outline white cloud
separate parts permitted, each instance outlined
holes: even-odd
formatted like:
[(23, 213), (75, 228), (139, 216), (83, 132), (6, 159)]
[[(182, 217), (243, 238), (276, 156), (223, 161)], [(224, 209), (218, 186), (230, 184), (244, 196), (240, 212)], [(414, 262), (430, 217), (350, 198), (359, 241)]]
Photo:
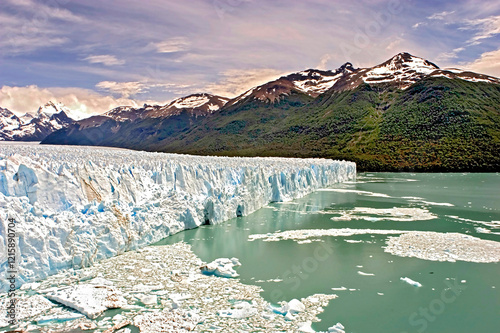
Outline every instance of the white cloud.
[(45, 104), (49, 101), (58, 102), (62, 103), (72, 110), (91, 115), (103, 113), (115, 107), (122, 105), (126, 105), (135, 106), (142, 105), (142, 102), (125, 98), (116, 98), (99, 94), (91, 90), (79, 88), (61, 88), (57, 87), (49, 88), (41, 88), (35, 85), (21, 87), (3, 86), (0, 90), (0, 106), (8, 109), (19, 114), (30, 113), (35, 113), (38, 109), (38, 107)]
[(324, 70), (329, 68), (327, 66), (328, 61), (332, 58), (330, 54), (325, 54), (321, 57), (320, 61), (316, 67), (318, 69)]
[(82, 59), (87, 61), (90, 63), (101, 63), (107, 66), (121, 65), (125, 64), (125, 60), (118, 59), (113, 55), (92, 55)]
[(447, 61), (449, 60), (458, 58), (458, 53), (466, 49), (464, 47), (454, 48), (451, 52), (446, 52), (439, 54), (437, 58), (435, 59), (438, 61)]
[(423, 26), (428, 24), (425, 22), (418, 22), (412, 26), (413, 29), (417, 29), (419, 26)]
[(191, 44), (187, 38), (183, 37), (175, 37), (161, 42), (155, 43), (150, 44), (155, 47), (157, 52), (160, 53), (172, 53), (184, 51), (188, 50)]
[(260, 69), (240, 70), (236, 70), (229, 70), (222, 73), (222, 80), (216, 83), (210, 84), (204, 88), (209, 92), (218, 95), (228, 97), (235, 97), (248, 90), (249, 89), (275, 79), (284, 74), (284, 73), (274, 69)]
[(444, 12), (436, 13), (428, 17), (427, 18), (431, 20), (443, 20), (448, 16), (456, 12), (454, 11), (442, 11)]
[(393, 40), (387, 45), (386, 50), (388, 51), (392, 51), (400, 45), (403, 41), (403, 39), (399, 37)]
[(111, 92), (111, 93), (120, 94), (123, 98), (127, 98), (133, 95), (145, 92), (147, 88), (145, 84), (137, 81), (124, 82), (106, 81), (102, 81), (96, 84), (96, 88)]
[(51, 1), (52, 7), (42, 2), (31, 0), (5, 0), (13, 5), (20, 7), (27, 12), (32, 14), (34, 16), (31, 17), (32, 21), (41, 21), (50, 19), (54, 19), (66, 21), (71, 22), (79, 22), (85, 20), (81, 17), (74, 14), (56, 1)]
[(486, 74), (498, 77), (500, 77), (500, 49), (496, 49), (498, 50), (483, 53), (480, 57), (474, 61), (467, 64), (464, 67), (472, 71)]
[(72, 29), (67, 29), (61, 28), (69, 23), (73, 26), (78, 23), (87, 23), (86, 19), (73, 13), (59, 4), (54, 0), (50, 6), (42, 2), (31, 0), (4, 0), (16, 9), (16, 15), (0, 13), (0, 46), (2, 53), (7, 54), (29, 53), (38, 49), (62, 45), (70, 42), (69, 34)]
[(462, 28), (463, 30), (470, 29), (477, 29), (478, 31), (468, 42), (474, 45), (478, 45), (480, 40), (485, 39), (492, 37), (497, 34), (500, 34), (500, 16), (492, 16), (482, 19), (470, 20), (466, 21), (466, 27)]

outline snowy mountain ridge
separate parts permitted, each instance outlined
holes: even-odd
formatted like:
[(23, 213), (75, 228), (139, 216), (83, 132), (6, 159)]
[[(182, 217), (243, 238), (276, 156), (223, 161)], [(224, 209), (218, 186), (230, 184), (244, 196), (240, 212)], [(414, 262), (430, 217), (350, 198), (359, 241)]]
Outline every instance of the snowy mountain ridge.
[[(355, 178), (356, 168), (355, 163), (320, 159), (256, 158), (233, 158), (152, 153), (112, 148), (0, 144), (0, 225), (4, 231), (9, 218), (15, 218), (20, 249), (18, 280), (21, 284), (43, 278), (63, 269), (89, 266), (95, 261), (146, 246), (185, 229), (195, 228), (203, 224), (216, 224), (241, 215), (246, 215), (273, 201), (286, 201), (303, 196), (321, 187)], [(6, 253), (5, 232), (0, 237), (0, 253)], [(0, 289), (5, 290), (9, 283), (2, 279)]]
[(149, 105), (145, 104), (142, 108), (136, 108), (128, 106), (121, 106), (113, 109), (107, 112), (102, 115), (113, 119), (120, 122), (131, 120), (149, 118), (164, 118), (179, 114), (184, 111), (185, 111), (195, 116), (205, 116), (219, 110), (222, 107), (226, 104), (229, 99), (224, 97), (214, 95), (205, 93), (200, 93), (178, 98), (163, 106), (157, 105)]
[[(40, 106), (35, 115), (27, 113), (20, 117), (16, 116), (13, 112), (7, 109), (0, 108), (0, 141), (42, 141), (48, 134), (74, 123), (75, 119), (83, 117), (79, 113), (71, 110), (60, 103), (54, 103), (50, 101), (46, 105)], [(68, 115), (71, 115), (76, 118), (72, 118)]]
[(500, 79), (459, 69), (441, 69), (433, 63), (422, 58), (414, 56), (406, 52), (401, 52), (381, 64), (367, 68), (354, 68), (352, 64), (348, 62), (335, 70), (324, 70), (310, 69), (290, 74), (256, 87), (250, 89), (227, 103), (228, 107), (245, 101), (257, 100), (267, 103), (275, 103), (288, 96), (294, 91), (308, 95), (312, 97), (316, 97), (331, 89), (338, 91), (351, 90), (364, 83), (369, 84), (383, 84), (392, 85), (400, 89), (406, 89), (411, 85), (427, 77), (444, 77), (452, 79), (457, 78), (474, 82), (483, 82), (500, 84)]
[(338, 80), (332, 89), (339, 91), (346, 90), (351, 90), (363, 83), (376, 85), (381, 84), (391, 85), (403, 90), (409, 87), (413, 84), (427, 77), (444, 77), (452, 79), (457, 78), (473, 82), (484, 82), (500, 84), (500, 79), (485, 75), (458, 69), (441, 69), (433, 63), (422, 58), (414, 56), (406, 52), (402, 52), (394, 56), (390, 59), (380, 64), (370, 68), (361, 68), (352, 72)]

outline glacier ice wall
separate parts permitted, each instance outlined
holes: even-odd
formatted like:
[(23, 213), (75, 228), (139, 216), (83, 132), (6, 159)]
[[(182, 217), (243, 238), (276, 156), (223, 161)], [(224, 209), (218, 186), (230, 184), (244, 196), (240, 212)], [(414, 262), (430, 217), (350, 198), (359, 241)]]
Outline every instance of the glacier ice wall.
[[(305, 195), (321, 187), (355, 178), (356, 165), (351, 162), (316, 159), (209, 157), (143, 152), (99, 147), (55, 146), (4, 144), (0, 146), (0, 257), (0, 275), (2, 279), (6, 276), (7, 226), (9, 217), (16, 220), (16, 241), (18, 253), (18, 284), (43, 278), (65, 268), (77, 268), (90, 265), (95, 261), (145, 246), (177, 232), (209, 223), (216, 224), (238, 216), (247, 215), (271, 202), (291, 200)], [(0, 290), (5, 290), (8, 284), (3, 280)]]

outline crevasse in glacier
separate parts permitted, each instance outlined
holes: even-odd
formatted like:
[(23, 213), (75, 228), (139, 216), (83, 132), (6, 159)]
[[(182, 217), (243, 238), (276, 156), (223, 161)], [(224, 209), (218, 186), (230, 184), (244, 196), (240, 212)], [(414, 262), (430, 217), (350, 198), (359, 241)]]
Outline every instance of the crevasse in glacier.
[[(1, 278), (5, 279), (6, 263), (7, 222), (9, 218), (15, 218), (19, 284), (43, 278), (65, 268), (77, 268), (90, 265), (95, 261), (145, 246), (177, 232), (207, 223), (216, 224), (241, 215), (247, 215), (271, 202), (291, 200), (305, 195), (319, 188), (355, 178), (356, 166), (351, 162), (316, 159), (213, 157), (143, 152), (115, 148), (5, 144), (0, 146), (0, 230)], [(7, 282), (2, 280), (1, 290), (6, 290)]]

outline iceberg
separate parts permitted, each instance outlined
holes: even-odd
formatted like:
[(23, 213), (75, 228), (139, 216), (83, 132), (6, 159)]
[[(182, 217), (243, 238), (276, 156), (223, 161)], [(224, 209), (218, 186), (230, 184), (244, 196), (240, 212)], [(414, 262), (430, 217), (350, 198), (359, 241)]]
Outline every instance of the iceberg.
[(230, 258), (232, 259), (224, 258), (219, 258), (208, 264), (200, 267), (201, 272), (206, 275), (214, 275), (219, 277), (232, 278), (238, 277), (240, 275), (232, 268), (235, 266), (241, 266), (241, 264), (237, 258)]
[[(144, 152), (102, 147), (26, 145), (6, 145), (0, 146), (0, 254), (6, 254), (9, 218), (15, 221), (17, 264), (17, 286), (45, 278), (65, 269), (76, 269), (90, 266), (99, 261), (132, 250), (137, 250), (175, 233), (205, 224), (218, 224), (235, 217), (247, 215), (271, 202), (289, 201), (333, 184), (355, 179), (356, 167), (352, 162), (319, 159), (212, 157)], [(7, 266), (6, 257), (0, 260), (0, 276), (4, 279)], [(1, 280), (0, 291), (7, 290), (8, 282)]]
[(72, 286), (63, 288), (55, 292), (49, 293), (45, 296), (49, 299), (67, 306), (76, 310), (93, 320), (105, 311), (110, 308), (121, 308), (127, 305), (126, 299), (122, 296), (120, 291), (112, 287), (100, 285), (93, 285), (79, 284), (81, 285)]
[(418, 282), (407, 277), (401, 277), (400, 280), (405, 282), (415, 287), (422, 287), (422, 284)]

